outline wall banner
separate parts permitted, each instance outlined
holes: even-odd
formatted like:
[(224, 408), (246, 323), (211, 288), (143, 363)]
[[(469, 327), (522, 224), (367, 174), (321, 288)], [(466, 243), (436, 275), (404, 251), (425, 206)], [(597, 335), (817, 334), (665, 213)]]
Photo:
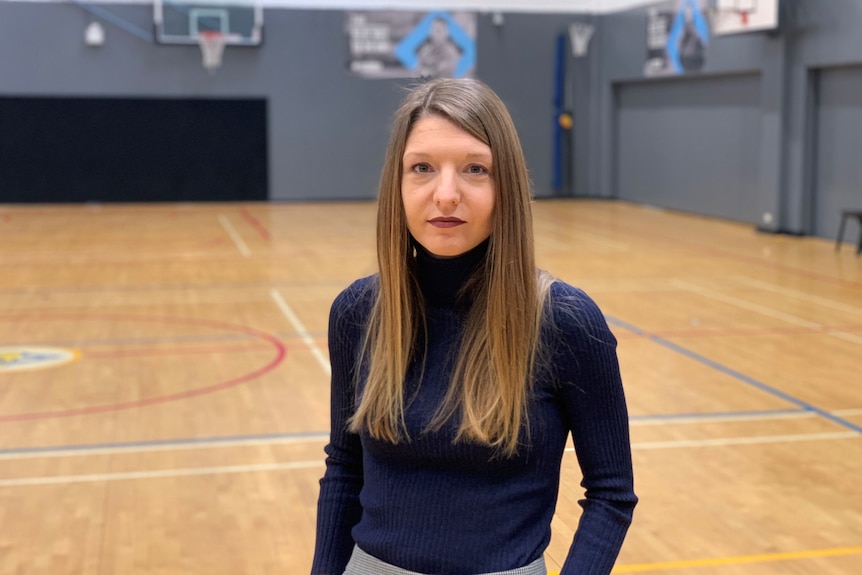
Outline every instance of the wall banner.
[(476, 52), (476, 13), (456, 12), (355, 11), (346, 13), (345, 28), (348, 39), (348, 68), (351, 74), (362, 77), (372, 78), (471, 77), (475, 74)]

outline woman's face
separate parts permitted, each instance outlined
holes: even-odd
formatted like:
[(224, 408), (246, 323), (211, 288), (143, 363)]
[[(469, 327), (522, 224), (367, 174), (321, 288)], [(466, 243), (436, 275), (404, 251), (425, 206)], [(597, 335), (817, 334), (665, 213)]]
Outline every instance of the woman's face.
[(417, 121), (408, 137), (402, 161), (403, 174), (401, 192), (408, 228), (413, 237), (429, 252), (439, 257), (452, 257), (465, 253), (478, 245), (490, 236), (492, 228), (492, 215), (495, 203), (495, 189), (493, 175), (493, 156), (489, 147), (448, 120), (438, 116), (428, 116)]

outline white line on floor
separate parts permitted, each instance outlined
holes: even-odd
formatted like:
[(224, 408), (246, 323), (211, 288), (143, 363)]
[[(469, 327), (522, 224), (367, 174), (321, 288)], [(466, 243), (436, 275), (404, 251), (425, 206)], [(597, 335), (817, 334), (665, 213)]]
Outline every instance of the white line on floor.
[[(323, 459), (319, 460), (215, 467), (158, 470), (150, 471), (107, 473), (103, 474), (68, 475), (13, 478), (0, 480), (0, 487), (11, 487), (107, 481), (224, 474), (269, 471), (282, 471), (315, 468), (323, 465)], [(632, 444), (633, 451), (646, 450), (698, 447), (780, 443), (856, 438), (861, 438), (862, 434), (853, 432), (823, 433), (725, 438), (716, 438), (693, 440), (678, 440), (655, 442), (637, 442)], [(564, 451), (573, 452), (574, 448), (568, 448)]]
[(835, 301), (831, 299), (783, 287), (777, 286), (769, 282), (759, 280), (746, 276), (739, 276), (734, 278), (741, 283), (757, 288), (788, 296), (794, 298), (815, 303), (823, 306), (853, 314), (862, 315), (862, 308)]
[(113, 446), (109, 445), (78, 449), (70, 448), (61, 448), (46, 450), (0, 453), (0, 460), (13, 460), (68, 457), (116, 454), (194, 450), (248, 446), (260, 446), (292, 444), (322, 443), (329, 439), (329, 433), (318, 433), (291, 437), (235, 438), (225, 440), (216, 438), (208, 440), (181, 442), (171, 442), (137, 445)]
[[(325, 443), (329, 438), (329, 433), (315, 433), (314, 434), (278, 437), (258, 437), (221, 439), (217, 438), (183, 442), (183, 441), (138, 445), (116, 446), (107, 445), (88, 448), (60, 448), (47, 450), (0, 453), (0, 461), (7, 460), (39, 459), (133, 453), (159, 452), (271, 445)], [(819, 417), (817, 413), (800, 411), (796, 413), (756, 414), (735, 414), (723, 416), (706, 414), (702, 416), (678, 417), (659, 416), (653, 419), (649, 418), (631, 419), (630, 426), (635, 427), (682, 424), (702, 424), (714, 422), (761, 421), (792, 419), (806, 419)], [(838, 417), (862, 415), (862, 408), (837, 410), (830, 413)], [(807, 434), (799, 437), (809, 437)]]
[(323, 369), (327, 375), (331, 375), (331, 367), (329, 362), (317, 345), (298, 317), (288, 305), (278, 290), (274, 288), (270, 292), (271, 296), (279, 308), (293, 326)]
[(245, 257), (250, 257), (251, 252), (240, 235), (232, 225), (225, 215), (218, 215), (218, 221), (232, 240), (241, 254)]
[(267, 471), (277, 471), (303, 469), (323, 466), (323, 459), (316, 461), (292, 462), (212, 467), (181, 469), (170, 469), (147, 471), (76, 475), (35, 477), (8, 479), (0, 480), (0, 487), (9, 487), (76, 483), (158, 478), (239, 473)]
[(728, 295), (683, 281), (677, 281), (673, 283), (680, 288), (715, 300), (724, 302), (756, 313), (792, 324), (819, 331), (836, 338), (862, 345), (862, 337), (833, 328), (829, 328), (820, 323), (814, 322), (755, 303)]
[(862, 434), (851, 431), (846, 432), (834, 432), (803, 434), (781, 435), (723, 438), (708, 438), (692, 440), (675, 440), (651, 442), (638, 442), (632, 444), (632, 451), (647, 450), (717, 446), (746, 445), (776, 443), (786, 443), (854, 438), (862, 437)]
[(818, 413), (803, 411), (798, 412), (782, 413), (768, 414), (770, 413), (750, 414), (744, 414), (712, 415), (708, 414), (677, 417), (660, 416), (653, 418), (646, 417), (635, 419), (630, 420), (630, 426), (652, 426), (682, 424), (704, 424), (716, 422), (761, 421), (795, 419), (806, 419), (819, 417)]

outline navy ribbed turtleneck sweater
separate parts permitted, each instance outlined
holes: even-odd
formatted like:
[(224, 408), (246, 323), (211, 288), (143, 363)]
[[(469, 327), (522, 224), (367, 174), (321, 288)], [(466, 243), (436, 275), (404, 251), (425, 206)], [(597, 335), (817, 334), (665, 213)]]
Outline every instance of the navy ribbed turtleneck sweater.
[(335, 299), (330, 314), (329, 345), (332, 368), (331, 435), (318, 504), (317, 537), (312, 574), (341, 575), (355, 546), (384, 561), (412, 571), (438, 575), (468, 575), (500, 571), (525, 566), (541, 556), (550, 540), (550, 526), (558, 492), (561, 462), (568, 434), (572, 435), (586, 490), (581, 520), (561, 575), (604, 575), (610, 573), (631, 519), (636, 500), (633, 485), (627, 414), (616, 354), (616, 342), (596, 304), (585, 293), (559, 281), (550, 286), (550, 312), (541, 334), (547, 360), (537, 376), (529, 409), (530, 434), (522, 434), (523, 446), (515, 457), (505, 459), (487, 447), (462, 442), (453, 444), (455, 422), (434, 433), (424, 431), (446, 391), (460, 340), (467, 302), (459, 301), (458, 292), (485, 257), (487, 242), (464, 255), (440, 260), (419, 249), (416, 273), (426, 302), (428, 337), (424, 375), (419, 360), (409, 369), (405, 383), (406, 422), (410, 440), (395, 445), (346, 431), (346, 423), (356, 404), (355, 373), (365, 323), (376, 295), (377, 275), (356, 281)]

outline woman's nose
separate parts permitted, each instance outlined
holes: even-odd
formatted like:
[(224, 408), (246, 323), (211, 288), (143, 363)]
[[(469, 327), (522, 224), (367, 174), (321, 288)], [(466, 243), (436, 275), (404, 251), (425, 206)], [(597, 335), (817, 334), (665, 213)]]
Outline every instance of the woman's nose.
[(457, 183), (457, 179), (454, 173), (447, 170), (441, 172), (437, 179), (434, 195), (434, 201), (436, 206), (451, 205), (457, 206), (460, 201), (460, 196)]

